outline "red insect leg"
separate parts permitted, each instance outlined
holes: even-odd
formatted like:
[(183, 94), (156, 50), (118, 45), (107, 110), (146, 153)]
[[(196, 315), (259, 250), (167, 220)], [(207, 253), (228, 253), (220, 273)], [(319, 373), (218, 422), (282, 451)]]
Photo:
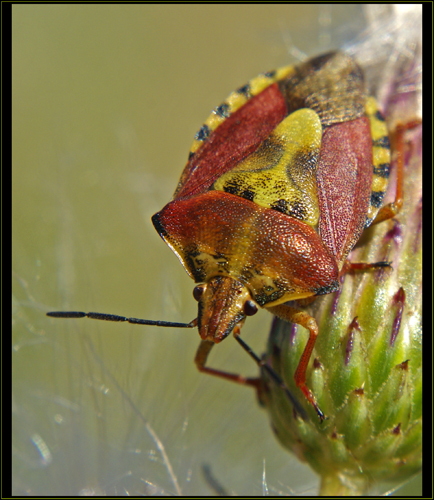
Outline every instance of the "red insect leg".
[[(211, 368), (205, 366), (208, 355), (215, 343), (208, 340), (202, 340), (198, 348), (194, 361), (199, 371), (237, 383), (255, 387), (259, 392), (261, 383), (261, 379), (257, 377), (255, 378), (248, 378), (238, 374), (235, 374)], [(234, 331), (234, 335), (239, 335), (239, 327), (235, 327)]]
[(278, 305), (267, 309), (273, 314), (284, 320), (298, 324), (309, 330), (309, 338), (301, 357), (294, 375), (294, 377), (296, 384), (301, 390), (308, 401), (315, 409), (321, 421), (325, 418), (323, 413), (319, 407), (313, 394), (307, 386), (306, 383), (306, 371), (318, 334), (318, 326), (315, 319), (307, 313), (286, 305)]

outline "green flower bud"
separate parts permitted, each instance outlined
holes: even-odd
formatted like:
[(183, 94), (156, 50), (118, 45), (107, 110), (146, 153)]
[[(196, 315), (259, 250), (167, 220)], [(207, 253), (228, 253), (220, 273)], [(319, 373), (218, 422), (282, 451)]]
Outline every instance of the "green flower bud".
[[(327, 419), (321, 424), (312, 406), (304, 398), (294, 381), (294, 373), (308, 338), (308, 330), (275, 318), (268, 343), (266, 361), (283, 379), (289, 389), (306, 409), (309, 418), (305, 421), (295, 412), (284, 392), (263, 373), (264, 388), (261, 394), (261, 401), (268, 411), (275, 434), (283, 446), (295, 453), (300, 460), (305, 461), (321, 476), (321, 495), (364, 495), (379, 483), (400, 484), (421, 470), (422, 428), (422, 338), (421, 311), (422, 304), (421, 193), (421, 126), (405, 134), (404, 206), (395, 218), (367, 229), (350, 257), (350, 262), (367, 262), (391, 261), (391, 266), (347, 273), (343, 278), (343, 284), (339, 292), (318, 299), (304, 309), (316, 319), (320, 332), (308, 368), (306, 381)], [(388, 101), (388, 116), (406, 117), (404, 111), (414, 97), (414, 90)], [(395, 182), (391, 179), (388, 201), (394, 200)], [(397, 121), (388, 124), (393, 132)], [(391, 169), (396, 171), (396, 160)]]

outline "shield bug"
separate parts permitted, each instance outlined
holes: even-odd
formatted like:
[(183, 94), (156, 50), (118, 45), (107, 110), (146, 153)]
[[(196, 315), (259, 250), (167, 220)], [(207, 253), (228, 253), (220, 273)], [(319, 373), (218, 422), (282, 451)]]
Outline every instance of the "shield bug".
[(232, 93), (212, 113), (197, 133), (172, 200), (151, 218), (156, 230), (176, 255), (196, 285), (193, 294), (198, 303), (198, 317), (189, 324), (158, 322), (94, 313), (48, 313), (52, 316), (84, 317), (162, 326), (198, 327), (201, 340), (195, 359), (198, 370), (259, 388), (259, 379), (251, 379), (207, 367), (206, 360), (211, 348), (233, 332), (236, 339), (260, 365), (264, 365), (240, 338), (240, 329), (247, 316), (253, 316), (261, 306), (280, 318), (299, 324), (309, 330), (309, 338), (294, 375), (297, 385), (322, 419), (323, 415), (306, 383), (306, 370), (318, 333), (316, 321), (305, 312), (294, 307), (294, 301), (307, 300), (339, 290), (339, 276), (352, 267), (365, 269), (389, 264), (383, 262), (372, 264), (348, 264), (347, 257), (367, 226), (394, 216), (402, 203), (402, 165), (398, 162), (396, 202), (381, 208), (389, 176), (390, 148), (386, 125), (374, 99), (367, 94), (362, 70), (350, 56), (342, 52), (331, 52), (298, 64), (262, 74)]

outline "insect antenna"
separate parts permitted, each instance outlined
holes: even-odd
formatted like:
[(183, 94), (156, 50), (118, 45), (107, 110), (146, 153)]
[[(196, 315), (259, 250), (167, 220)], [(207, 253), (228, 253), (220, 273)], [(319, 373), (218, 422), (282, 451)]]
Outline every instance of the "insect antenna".
[[(118, 322), (127, 322), (132, 324), (156, 326), (163, 327), (186, 328), (192, 328), (197, 327), (197, 319), (192, 320), (190, 323), (184, 323), (161, 321), (148, 320), (103, 313), (72, 311), (54, 311), (45, 313), (48, 317), (61, 318), (89, 318), (99, 320)], [(292, 394), (276, 371), (265, 363), (265, 361), (258, 357), (250, 347), (241, 339), (239, 335), (235, 335), (235, 338), (243, 348), (253, 359), (260, 368), (266, 372), (270, 377), (284, 392), (296, 411), (304, 421), (307, 419), (307, 413), (296, 398)]]
[(46, 313), (46, 316), (58, 318), (82, 318), (87, 317), (93, 319), (117, 322), (127, 322), (132, 324), (147, 325), (163, 327), (188, 328), (193, 328), (197, 326), (197, 321), (196, 319), (188, 323), (182, 323), (161, 321), (157, 321), (134, 318), (129, 318), (122, 316), (110, 314), (90, 312), (88, 313), (76, 311), (55, 311)]

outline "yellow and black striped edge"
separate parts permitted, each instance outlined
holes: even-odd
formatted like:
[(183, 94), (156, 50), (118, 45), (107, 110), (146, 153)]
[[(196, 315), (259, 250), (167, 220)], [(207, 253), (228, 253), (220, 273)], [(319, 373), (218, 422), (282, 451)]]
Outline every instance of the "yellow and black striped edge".
[(245, 85), (234, 91), (219, 105), (213, 111), (196, 134), (195, 139), (190, 149), (189, 158), (197, 151), (208, 138), (213, 131), (235, 112), (239, 109), (251, 99), (263, 91), (272, 84), (285, 78), (294, 70), (294, 66), (290, 65), (278, 69), (274, 71), (263, 73), (252, 79)]
[(382, 205), (383, 199), (388, 185), (390, 165), (390, 144), (385, 119), (379, 110), (376, 100), (372, 97), (368, 97), (366, 103), (365, 108), (366, 114), (370, 122), (373, 154), (373, 176), (371, 190), (370, 204), (366, 218), (365, 227), (369, 227)]

